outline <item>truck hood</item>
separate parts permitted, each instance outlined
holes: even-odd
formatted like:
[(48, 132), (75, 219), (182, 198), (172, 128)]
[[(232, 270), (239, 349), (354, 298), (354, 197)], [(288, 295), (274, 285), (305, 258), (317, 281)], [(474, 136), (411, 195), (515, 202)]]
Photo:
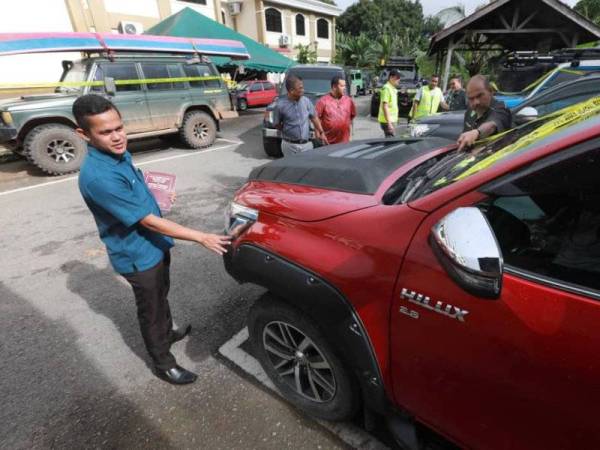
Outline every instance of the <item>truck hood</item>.
[(460, 111), (456, 112), (448, 112), (437, 114), (420, 119), (417, 122), (417, 124), (437, 124), (452, 125), (456, 124), (462, 126), (464, 119), (465, 111)]
[(53, 94), (28, 95), (17, 98), (11, 98), (3, 100), (0, 100), (0, 108), (5, 111), (17, 111), (51, 107), (52, 106), (72, 103), (73, 99), (77, 98), (78, 94), (66, 94), (57, 93)]
[(242, 204), (277, 215), (301, 221), (317, 221), (379, 204), (378, 198), (374, 195), (383, 182), (397, 169), (431, 150), (447, 146), (451, 141), (438, 138), (423, 138), (421, 139), (373, 139), (329, 146), (290, 157), (283, 158), (254, 169), (249, 176), (249, 184), (239, 193), (237, 197)]
[(258, 210), (262, 213), (266, 213), (303, 222), (313, 222), (327, 219), (361, 209), (375, 206), (379, 203), (373, 195), (364, 195), (334, 191), (306, 186), (256, 181), (249, 181), (237, 194), (234, 201)]

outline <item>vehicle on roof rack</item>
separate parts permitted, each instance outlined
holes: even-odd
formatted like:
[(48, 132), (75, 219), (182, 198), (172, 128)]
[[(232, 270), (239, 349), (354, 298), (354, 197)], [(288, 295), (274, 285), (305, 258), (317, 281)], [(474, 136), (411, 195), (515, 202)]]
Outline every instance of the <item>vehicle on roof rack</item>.
[(86, 53), (85, 57), (76, 61), (63, 61), (63, 73), (58, 83), (46, 83), (55, 86), (55, 93), (25, 96), (0, 101), (0, 141), (48, 174), (59, 175), (78, 171), (88, 148), (75, 132), (76, 125), (71, 106), (79, 96), (91, 93), (102, 95), (110, 99), (120, 110), (129, 140), (177, 133), (189, 148), (203, 148), (213, 144), (221, 120), (237, 117), (224, 83), (214, 65), (198, 51), (241, 58), (248, 57), (245, 48), (235, 41), (203, 40), (150, 36), (105, 35), (93, 33), (55, 33), (38, 34), (0, 34), (0, 54), (68, 51), (79, 50)]

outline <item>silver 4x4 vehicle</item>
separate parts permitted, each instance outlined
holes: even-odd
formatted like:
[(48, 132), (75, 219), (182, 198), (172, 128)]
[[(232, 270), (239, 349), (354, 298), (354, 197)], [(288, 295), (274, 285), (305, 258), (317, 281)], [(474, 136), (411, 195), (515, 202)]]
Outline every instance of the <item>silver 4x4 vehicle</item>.
[[(171, 55), (116, 54), (110, 57), (100, 56), (90, 56), (74, 62), (68, 61), (63, 62), (62, 84), (53, 94), (25, 96), (0, 102), (0, 143), (8, 146), (47, 173), (57, 175), (73, 172), (79, 169), (87, 150), (85, 143), (76, 135), (72, 106), (76, 98), (84, 94), (93, 93), (107, 96), (120, 110), (129, 139), (178, 133), (186, 145), (192, 148), (200, 148), (212, 145), (216, 138), (220, 120), (238, 116), (233, 110), (228, 91), (213, 64), (199, 58)], [(173, 82), (167, 79), (180, 79)]]

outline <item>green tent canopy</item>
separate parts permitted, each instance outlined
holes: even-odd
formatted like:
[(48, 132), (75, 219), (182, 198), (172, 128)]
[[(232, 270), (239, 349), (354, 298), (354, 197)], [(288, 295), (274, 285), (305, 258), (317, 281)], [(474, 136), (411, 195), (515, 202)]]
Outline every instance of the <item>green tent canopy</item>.
[(189, 8), (186, 8), (169, 17), (147, 30), (145, 34), (195, 38), (231, 39), (241, 41), (246, 47), (250, 55), (250, 60), (235, 61), (228, 57), (210, 57), (214, 64), (220, 67), (239, 65), (252, 69), (270, 72), (283, 72), (296, 63), (294, 61), (244, 35), (237, 32)]

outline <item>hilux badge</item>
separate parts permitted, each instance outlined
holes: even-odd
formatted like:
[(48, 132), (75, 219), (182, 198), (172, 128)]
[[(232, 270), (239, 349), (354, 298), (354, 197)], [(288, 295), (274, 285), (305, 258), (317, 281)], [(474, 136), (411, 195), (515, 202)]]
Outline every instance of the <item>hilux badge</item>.
[(445, 302), (440, 301), (436, 301), (434, 306), (430, 298), (414, 291), (403, 288), (401, 292), (400, 297), (405, 299), (424, 308), (428, 309), (432, 311), (465, 323), (465, 316), (470, 313), (468, 311)]

